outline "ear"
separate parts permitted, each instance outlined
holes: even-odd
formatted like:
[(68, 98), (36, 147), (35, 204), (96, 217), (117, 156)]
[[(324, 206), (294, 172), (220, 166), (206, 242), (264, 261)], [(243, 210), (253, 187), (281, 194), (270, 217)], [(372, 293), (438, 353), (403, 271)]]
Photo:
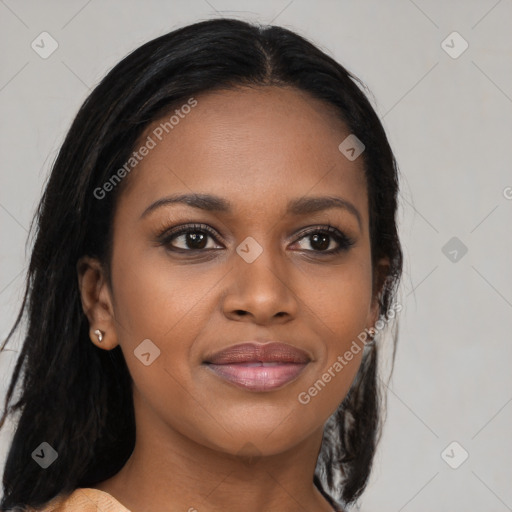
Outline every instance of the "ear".
[[(95, 258), (84, 256), (78, 260), (77, 267), (78, 280), (82, 306), (83, 310), (89, 321), (89, 335), (93, 343), (99, 347), (106, 350), (110, 350), (114, 348), (118, 345), (117, 335), (111, 291), (107, 282), (105, 272), (100, 262)], [(98, 329), (104, 334), (101, 343), (94, 331)]]
[(387, 277), (389, 273), (390, 266), (389, 257), (379, 259), (374, 270), (373, 282), (372, 301), (368, 321), (368, 326), (374, 326), (380, 315), (380, 311), (379, 298), (381, 294)]

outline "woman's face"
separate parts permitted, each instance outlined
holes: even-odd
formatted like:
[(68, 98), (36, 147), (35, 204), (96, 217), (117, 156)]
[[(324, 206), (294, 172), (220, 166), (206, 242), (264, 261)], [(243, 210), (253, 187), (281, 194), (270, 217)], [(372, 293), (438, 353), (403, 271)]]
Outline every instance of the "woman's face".
[[(142, 146), (150, 135), (155, 144), (125, 179), (128, 186), (120, 197), (114, 220), (111, 303), (114, 319), (105, 336), (111, 347), (120, 344), (134, 383), (134, 400), (139, 422), (148, 418), (204, 446), (232, 454), (275, 454), (291, 448), (318, 431), (344, 398), (359, 367), (362, 351), (343, 357), (364, 330), (378, 319), (376, 302), (372, 302), (372, 279), (368, 203), (362, 159), (349, 160), (337, 147), (350, 133), (325, 104), (295, 89), (270, 87), (217, 92), (196, 96), (197, 106), (180, 110), (179, 120), (168, 133), (159, 127), (169, 116), (150, 125), (140, 140)], [(211, 365), (214, 353), (251, 339), (260, 347), (273, 339), (301, 350), (306, 359), (286, 359), (281, 351), (281, 361), (257, 368), (242, 359)], [(210, 208), (207, 201), (193, 206), (180, 202), (162, 202), (167, 197), (186, 194), (209, 194), (227, 206)], [(312, 198), (340, 198), (345, 207), (314, 208), (322, 202), (303, 202)], [(323, 230), (330, 225), (354, 243), (350, 245)], [(167, 236), (172, 228), (190, 226), (190, 232)], [(253, 359), (262, 355), (253, 351)]]

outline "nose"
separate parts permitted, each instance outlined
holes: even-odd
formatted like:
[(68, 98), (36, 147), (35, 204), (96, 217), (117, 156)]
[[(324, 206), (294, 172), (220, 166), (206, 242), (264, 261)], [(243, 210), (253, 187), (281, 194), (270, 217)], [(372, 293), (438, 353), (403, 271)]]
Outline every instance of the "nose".
[(292, 286), (291, 279), (293, 269), (286, 268), (286, 263), (268, 251), (264, 250), (257, 259), (250, 263), (235, 254), (233, 263), (234, 267), (229, 274), (229, 279), (223, 300), (223, 311), (228, 319), (249, 321), (261, 325), (272, 323), (287, 323), (296, 316), (298, 305), (298, 298)]

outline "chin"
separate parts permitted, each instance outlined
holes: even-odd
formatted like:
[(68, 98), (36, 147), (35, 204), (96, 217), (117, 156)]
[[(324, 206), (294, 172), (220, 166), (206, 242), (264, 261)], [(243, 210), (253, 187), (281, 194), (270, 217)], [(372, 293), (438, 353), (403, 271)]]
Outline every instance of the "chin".
[(298, 418), (292, 419), (293, 414), (287, 418), (287, 414), (271, 415), (266, 416), (262, 414), (255, 421), (251, 420), (253, 415), (244, 418), (239, 421), (233, 422), (225, 428), (228, 432), (222, 429), (222, 437), (214, 439), (210, 435), (208, 444), (217, 450), (233, 455), (251, 457), (277, 455), (292, 449), (303, 441), (316, 430), (323, 427), (323, 423), (313, 425), (309, 428)]

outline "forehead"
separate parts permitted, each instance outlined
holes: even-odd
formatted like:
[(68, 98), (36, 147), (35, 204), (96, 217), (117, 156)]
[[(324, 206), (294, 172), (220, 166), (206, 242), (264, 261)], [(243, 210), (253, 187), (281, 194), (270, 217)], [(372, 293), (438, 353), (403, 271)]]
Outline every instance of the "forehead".
[[(289, 199), (310, 195), (337, 195), (357, 204), (363, 218), (367, 216), (366, 182), (364, 176), (362, 157), (350, 162), (337, 147), (351, 133), (330, 105), (293, 88), (268, 86), (210, 92), (195, 97), (197, 104), (192, 108), (181, 109), (177, 105), (172, 125), (168, 122), (173, 112), (149, 125), (139, 140), (136, 149), (151, 137), (155, 145), (128, 176), (130, 185), (120, 201), (120, 207), (129, 200), (131, 210), (141, 213), (148, 204), (167, 194), (176, 193), (210, 193), (227, 198), (239, 212), (250, 211), (255, 215), (273, 205), (276, 213), (283, 211)], [(167, 131), (161, 127), (167, 122)]]

